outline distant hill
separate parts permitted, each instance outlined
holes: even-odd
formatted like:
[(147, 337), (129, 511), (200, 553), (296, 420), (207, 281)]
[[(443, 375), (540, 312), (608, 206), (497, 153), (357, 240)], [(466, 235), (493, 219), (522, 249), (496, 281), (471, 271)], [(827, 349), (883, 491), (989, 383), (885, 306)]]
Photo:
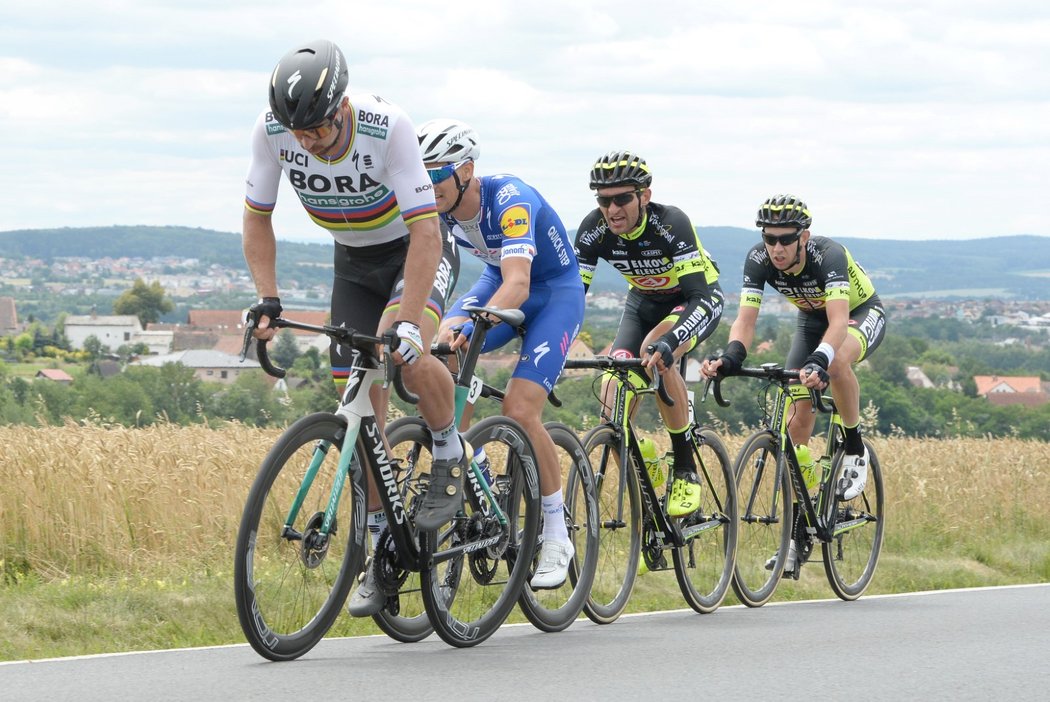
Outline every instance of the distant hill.
[[(881, 296), (906, 295), (986, 297), (1013, 297), (1047, 299), (1050, 295), (1050, 237), (1020, 235), (958, 241), (940, 240), (908, 241), (836, 237), (870, 273)], [(31, 257), (49, 260), (57, 256), (106, 257), (174, 257), (199, 259), (202, 263), (245, 268), (239, 234), (196, 228), (131, 226), (0, 231), (0, 256), (7, 258)], [(702, 243), (719, 264), (723, 289), (732, 294), (739, 290), (744, 253), (758, 239), (754, 230), (729, 227), (702, 227), (698, 229)], [(330, 243), (279, 242), (279, 276), (311, 270), (312, 275), (324, 277), (332, 256)], [(601, 264), (594, 286), (595, 290), (622, 290), (625, 282), (607, 264)], [(483, 265), (472, 256), (464, 255), (461, 280), (475, 280)]]

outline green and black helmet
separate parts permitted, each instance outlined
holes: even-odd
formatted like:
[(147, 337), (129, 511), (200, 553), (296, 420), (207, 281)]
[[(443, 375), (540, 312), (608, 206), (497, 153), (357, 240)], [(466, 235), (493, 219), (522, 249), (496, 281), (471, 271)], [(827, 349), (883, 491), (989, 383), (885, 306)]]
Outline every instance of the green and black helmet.
[(787, 194), (769, 198), (759, 208), (756, 220), (756, 226), (760, 228), (769, 227), (793, 226), (803, 229), (808, 229), (812, 222), (812, 216), (805, 203), (793, 195)]
[(590, 188), (595, 189), (627, 185), (632, 185), (638, 188), (649, 188), (652, 181), (652, 174), (644, 159), (630, 151), (611, 151), (602, 157), (593, 165), (590, 175)]

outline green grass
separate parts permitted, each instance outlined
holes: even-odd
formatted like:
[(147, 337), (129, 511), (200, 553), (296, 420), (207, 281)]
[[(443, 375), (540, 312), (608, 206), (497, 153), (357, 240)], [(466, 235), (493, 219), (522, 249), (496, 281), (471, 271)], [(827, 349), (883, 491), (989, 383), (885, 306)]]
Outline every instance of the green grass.
[[(182, 577), (70, 577), (52, 580), (8, 574), (7, 582), (0, 587), (0, 660), (34, 659), (111, 652), (245, 643), (234, 608), (230, 573), (216, 570), (211, 573), (195, 573)], [(954, 549), (904, 553), (888, 542), (867, 595), (928, 590), (1042, 582), (1050, 582), (1050, 544), (1040, 541), (958, 546)], [(672, 571), (645, 574), (638, 578), (627, 612), (640, 612), (686, 608)], [(797, 580), (782, 580), (773, 601), (833, 598), (817, 550)], [(341, 616), (329, 636), (351, 636), (381, 633), (371, 620)], [(516, 608), (508, 622), (526, 621)], [(738, 604), (731, 591), (723, 606)]]

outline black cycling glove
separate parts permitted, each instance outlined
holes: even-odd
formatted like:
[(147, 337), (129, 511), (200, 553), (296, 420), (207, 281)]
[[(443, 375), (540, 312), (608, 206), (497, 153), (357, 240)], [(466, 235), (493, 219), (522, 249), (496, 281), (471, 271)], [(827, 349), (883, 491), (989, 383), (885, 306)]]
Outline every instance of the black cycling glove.
[(742, 368), (743, 363), (747, 356), (747, 350), (739, 340), (730, 341), (720, 357), (722, 363), (718, 370), (719, 375), (725, 376), (729, 376), (733, 375)]
[(248, 310), (246, 322), (247, 320), (253, 327), (257, 326), (261, 317), (265, 316), (272, 320), (280, 317), (283, 310), (279, 297), (264, 297), (254, 304)]

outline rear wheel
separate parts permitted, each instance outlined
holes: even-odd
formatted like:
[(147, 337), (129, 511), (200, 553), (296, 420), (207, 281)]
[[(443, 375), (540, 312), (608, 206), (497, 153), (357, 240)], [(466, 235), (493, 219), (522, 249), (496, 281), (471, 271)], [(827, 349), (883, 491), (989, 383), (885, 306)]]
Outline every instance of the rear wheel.
[(434, 567), (422, 573), (422, 595), (432, 625), (442, 639), (453, 646), (468, 647), (480, 643), (493, 634), (507, 617), (520, 595), (531, 568), (539, 531), (541, 509), (539, 479), (532, 443), (518, 423), (506, 417), (496, 416), (481, 420), (464, 435), (474, 450), (483, 447), (489, 460), (492, 479), (491, 492), (507, 522), (501, 522), (479, 484), (473, 467), (467, 472), (462, 509), (458, 515), (437, 530), (420, 532), (421, 549), (425, 555), (434, 559)]
[(588, 597), (598, 561), (599, 536), (597, 503), (595, 499), (593, 474), (583, 446), (572, 430), (560, 423), (550, 422), (545, 425), (557, 449), (562, 474), (565, 478), (565, 520), (569, 536), (575, 551), (565, 583), (557, 589), (533, 590), (526, 582), (519, 604), (527, 619), (541, 631), (556, 632), (569, 627), (580, 613)]
[(234, 566), (235, 598), (239, 621), (249, 643), (262, 656), (274, 661), (295, 659), (307, 652), (324, 636), (337, 618), (350, 588), (363, 563), (365, 526), (365, 479), (360, 470), (341, 478), (338, 467), (346, 427), (345, 420), (330, 413), (316, 413), (298, 420), (281, 435), (264, 460), (249, 493), (237, 537)]
[(717, 435), (709, 429), (700, 429), (696, 437), (697, 469), (701, 485), (700, 507), (694, 512), (681, 519), (679, 525), (687, 540), (685, 545), (672, 551), (675, 571), (681, 591), (688, 604), (697, 612), (710, 613), (717, 609), (725, 598), (732, 581), (738, 536), (737, 497), (735, 477), (726, 448)]
[(583, 612), (595, 623), (607, 624), (616, 620), (626, 607), (635, 583), (641, 549), (641, 524), (642, 500), (636, 466), (632, 456), (628, 455), (628, 462), (622, 462), (620, 454), (620, 438), (611, 426), (603, 425), (593, 429), (585, 436), (583, 443), (594, 474), (598, 514), (599, 536), (596, 572)]
[[(776, 438), (768, 432), (758, 432), (748, 438), (739, 454), (734, 468), (737, 481), (740, 526), (733, 582), (733, 590), (742, 603), (750, 607), (758, 607), (766, 603), (773, 595), (783, 572), (791, 536), (792, 518), (791, 486), (785, 461), (779, 452)], [(766, 563), (776, 553), (776, 558), (771, 569), (766, 569)]]
[[(840, 500), (837, 504), (832, 540), (822, 544), (823, 560), (827, 577), (834, 592), (843, 600), (854, 600), (861, 596), (870, 583), (877, 566), (882, 546), (885, 525), (883, 483), (880, 463), (872, 445), (866, 439), (864, 443), (869, 455), (867, 482), (862, 493), (848, 502)], [(844, 453), (838, 451), (833, 466), (834, 474), (838, 475)]]

